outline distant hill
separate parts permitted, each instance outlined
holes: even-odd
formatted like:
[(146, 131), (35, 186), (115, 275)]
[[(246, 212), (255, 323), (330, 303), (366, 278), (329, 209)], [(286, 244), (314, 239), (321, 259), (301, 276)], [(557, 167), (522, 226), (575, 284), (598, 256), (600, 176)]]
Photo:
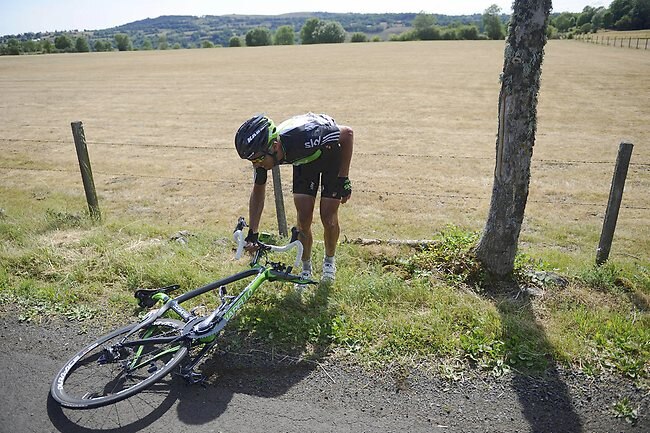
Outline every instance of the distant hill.
[[(179, 44), (185, 48), (192, 47), (206, 40), (216, 45), (227, 45), (232, 36), (244, 36), (248, 30), (258, 27), (266, 27), (273, 31), (282, 26), (290, 25), (297, 35), (307, 19), (314, 17), (323, 20), (339, 22), (348, 33), (363, 32), (370, 36), (379, 36), (386, 40), (391, 33), (401, 33), (410, 27), (416, 13), (367, 14), (343, 13), (304, 12), (271, 16), (257, 15), (187, 16), (162, 16), (157, 18), (141, 20), (110, 29), (93, 32), (97, 38), (111, 38), (117, 33), (129, 34), (136, 48), (144, 38), (155, 38), (165, 34), (169, 45)], [(481, 25), (481, 14), (467, 16), (455, 16), (435, 15), (437, 24), (445, 26), (454, 22)]]
[[(156, 48), (159, 40), (165, 40), (169, 47), (177, 45), (183, 48), (196, 48), (206, 41), (219, 45), (227, 46), (233, 36), (243, 37), (248, 30), (262, 26), (274, 31), (281, 26), (290, 25), (297, 35), (307, 19), (314, 17), (323, 20), (339, 22), (348, 33), (363, 32), (371, 38), (377, 36), (384, 40), (388, 39), (391, 34), (401, 33), (409, 29), (417, 13), (395, 13), (373, 14), (307, 12), (269, 16), (256, 15), (190, 16), (163, 16), (141, 20), (108, 29), (50, 33), (28, 33), (18, 36), (18, 40), (45, 38), (63, 34), (78, 36), (83, 35), (88, 38), (91, 46), (98, 40), (112, 40), (116, 34), (128, 34), (136, 49), (142, 48), (145, 42)], [(473, 24), (482, 29), (481, 14), (459, 16), (435, 15), (437, 25), (446, 26), (454, 23), (461, 24)], [(0, 43), (4, 41), (16, 35), (6, 35), (0, 39)]]

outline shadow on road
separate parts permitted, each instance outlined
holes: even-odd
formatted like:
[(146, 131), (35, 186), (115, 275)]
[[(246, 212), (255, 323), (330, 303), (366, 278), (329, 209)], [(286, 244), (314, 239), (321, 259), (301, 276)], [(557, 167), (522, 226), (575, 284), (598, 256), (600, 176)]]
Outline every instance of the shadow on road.
[[(318, 368), (319, 360), (326, 356), (329, 350), (326, 338), (315, 338), (318, 342), (314, 348), (314, 335), (327, 336), (331, 334), (330, 326), (334, 315), (329, 306), (329, 285), (322, 284), (306, 291), (302, 296), (293, 291), (283, 297), (270, 299), (263, 303), (247, 306), (249, 316), (267, 322), (264, 329), (277, 328), (279, 335), (282, 331), (282, 327), (289, 322), (293, 328), (298, 322), (304, 331), (299, 335), (294, 335), (290, 345), (279, 350), (259, 342), (256, 335), (237, 332), (235, 323), (226, 334), (223, 348), (205, 361), (201, 367), (201, 372), (207, 379), (207, 387), (194, 387), (193, 392), (184, 392), (179, 395), (178, 416), (183, 423), (196, 425), (205, 424), (219, 417), (227, 408), (229, 403), (236, 393), (265, 398), (273, 398), (283, 395), (292, 387), (311, 374), (314, 369)], [(306, 352), (314, 353), (308, 358), (303, 358)]]
[(168, 412), (177, 400), (177, 392), (172, 392), (176, 385), (164, 384), (155, 384), (150, 391), (146, 391), (119, 403), (102, 408), (87, 410), (77, 410), (63, 409), (48, 393), (47, 402), (47, 414), (52, 424), (58, 431), (68, 433), (133, 433), (138, 432), (149, 426)]
[[(552, 346), (536, 316), (532, 297), (518, 287), (512, 287), (507, 293), (491, 296), (501, 316), (504, 342), (508, 351), (517, 358), (515, 366), (522, 365), (513, 374), (512, 387), (516, 392), (524, 415), (531, 427), (531, 433), (544, 433), (548, 432), (561, 433), (582, 433), (582, 423), (573, 406), (569, 389), (559, 373), (552, 355)], [(545, 367), (545, 371), (541, 376), (536, 374), (526, 374), (526, 367)], [(518, 351), (513, 349), (523, 347), (527, 349)]]
[[(318, 360), (327, 354), (329, 347), (326, 343), (309, 351), (316, 354), (308, 359), (302, 358), (308, 344), (313, 344), (311, 336), (317, 331), (327, 336), (333, 314), (328, 306), (329, 286), (321, 285), (314, 289), (309, 289), (302, 297), (292, 291), (285, 296), (280, 296), (263, 305), (247, 305), (248, 317), (272, 318), (305, 324), (305, 332), (295, 338), (289, 347), (276, 352), (274, 348), (259, 344), (254, 333), (237, 332), (237, 323), (233, 322), (228, 326), (215, 351), (205, 357), (199, 369), (206, 379), (204, 385), (189, 385), (179, 377), (169, 376), (149, 389), (125, 400), (102, 408), (87, 410), (62, 409), (48, 394), (47, 411), (49, 419), (58, 431), (68, 433), (134, 433), (145, 429), (161, 418), (166, 419), (166, 424), (179, 422), (185, 425), (201, 425), (211, 422), (223, 414), (234, 396), (240, 394), (269, 398), (281, 396), (311, 373), (319, 365)], [(177, 411), (176, 416), (172, 416), (174, 405)]]

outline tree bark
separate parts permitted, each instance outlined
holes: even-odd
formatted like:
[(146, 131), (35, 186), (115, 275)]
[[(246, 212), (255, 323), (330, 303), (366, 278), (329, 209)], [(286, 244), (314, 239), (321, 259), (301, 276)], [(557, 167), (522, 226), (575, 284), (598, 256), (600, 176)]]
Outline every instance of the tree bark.
[(529, 189), (530, 169), (536, 130), (536, 113), (548, 17), (551, 7), (551, 0), (515, 0), (504, 55), (504, 63), (498, 107), (498, 133), (496, 145), (496, 161), (491, 202), (487, 221), (475, 251), (477, 258), (489, 272), (497, 276), (506, 276), (512, 272)]

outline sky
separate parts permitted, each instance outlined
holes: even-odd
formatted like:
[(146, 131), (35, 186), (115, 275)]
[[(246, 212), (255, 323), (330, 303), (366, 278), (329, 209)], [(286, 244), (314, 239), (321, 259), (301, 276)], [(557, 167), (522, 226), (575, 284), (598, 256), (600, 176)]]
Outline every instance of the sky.
[[(449, 15), (464, 15), (481, 13), (491, 5), (496, 4), (506, 13), (510, 13), (512, 0), (314, 0), (154, 0), (0, 0), (0, 35), (19, 34), (29, 32), (42, 32), (60, 30), (95, 30), (113, 27), (143, 19), (167, 15), (225, 15), (229, 14), (252, 15), (274, 15), (293, 12), (339, 12), (373, 13), (422, 12)], [(580, 12), (586, 6), (609, 6), (612, 0), (553, 0), (553, 12)]]

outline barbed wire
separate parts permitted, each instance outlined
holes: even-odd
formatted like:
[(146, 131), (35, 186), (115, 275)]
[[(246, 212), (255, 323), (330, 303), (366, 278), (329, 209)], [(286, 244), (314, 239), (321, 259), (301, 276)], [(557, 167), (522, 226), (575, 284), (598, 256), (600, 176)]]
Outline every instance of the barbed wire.
[[(191, 145), (181, 144), (177, 145), (124, 142), (87, 141), (88, 145), (124, 146), (133, 147), (156, 148), (188, 149), (212, 151), (217, 150), (232, 151), (233, 147), (228, 146)], [(493, 161), (494, 157), (467, 156), (456, 155), (401, 153), (379, 152), (371, 152), (357, 151), (354, 155), (374, 157), (391, 157), (425, 159), (423, 158), (439, 159)], [(612, 164), (612, 161), (574, 160), (544, 159), (533, 158), (533, 163), (540, 163), (562, 165), (577, 165), (584, 164), (589, 165)], [(7, 142), (57, 143), (69, 143), (69, 141), (61, 139), (36, 139), (14, 138), (0, 138), (0, 141)], [(650, 163), (629, 162), (629, 166), (650, 168)]]
[[(441, 200), (450, 199), (455, 201), (460, 200), (473, 200), (486, 201), (490, 198), (486, 196), (473, 196), (457, 194), (443, 194), (432, 192), (381, 191), (363, 188), (356, 188), (355, 192), (378, 195), (382, 197), (398, 196), (403, 197), (411, 197), (423, 199), (427, 199), (436, 198)], [(251, 186), (249, 182), (181, 177), (175, 176), (174, 177), (166, 176), (128, 173), (112, 173), (100, 171), (94, 171), (94, 174), (105, 176), (148, 179), (171, 180), (202, 183), (223, 184), (229, 185), (234, 187), (243, 186)], [(591, 203), (572, 201), (561, 201), (539, 200), (529, 199), (528, 203), (559, 205), (581, 206), (592, 207), (602, 207), (603, 203)], [(0, 166), (0, 170), (11, 171), (11, 170), (24, 171), (49, 172), (77, 173), (77, 170), (72, 169), (54, 168), (36, 168)], [(650, 210), (650, 207), (623, 205), (623, 209), (638, 210)], [(283, 189), (283, 193), (292, 193), (287, 189)]]

